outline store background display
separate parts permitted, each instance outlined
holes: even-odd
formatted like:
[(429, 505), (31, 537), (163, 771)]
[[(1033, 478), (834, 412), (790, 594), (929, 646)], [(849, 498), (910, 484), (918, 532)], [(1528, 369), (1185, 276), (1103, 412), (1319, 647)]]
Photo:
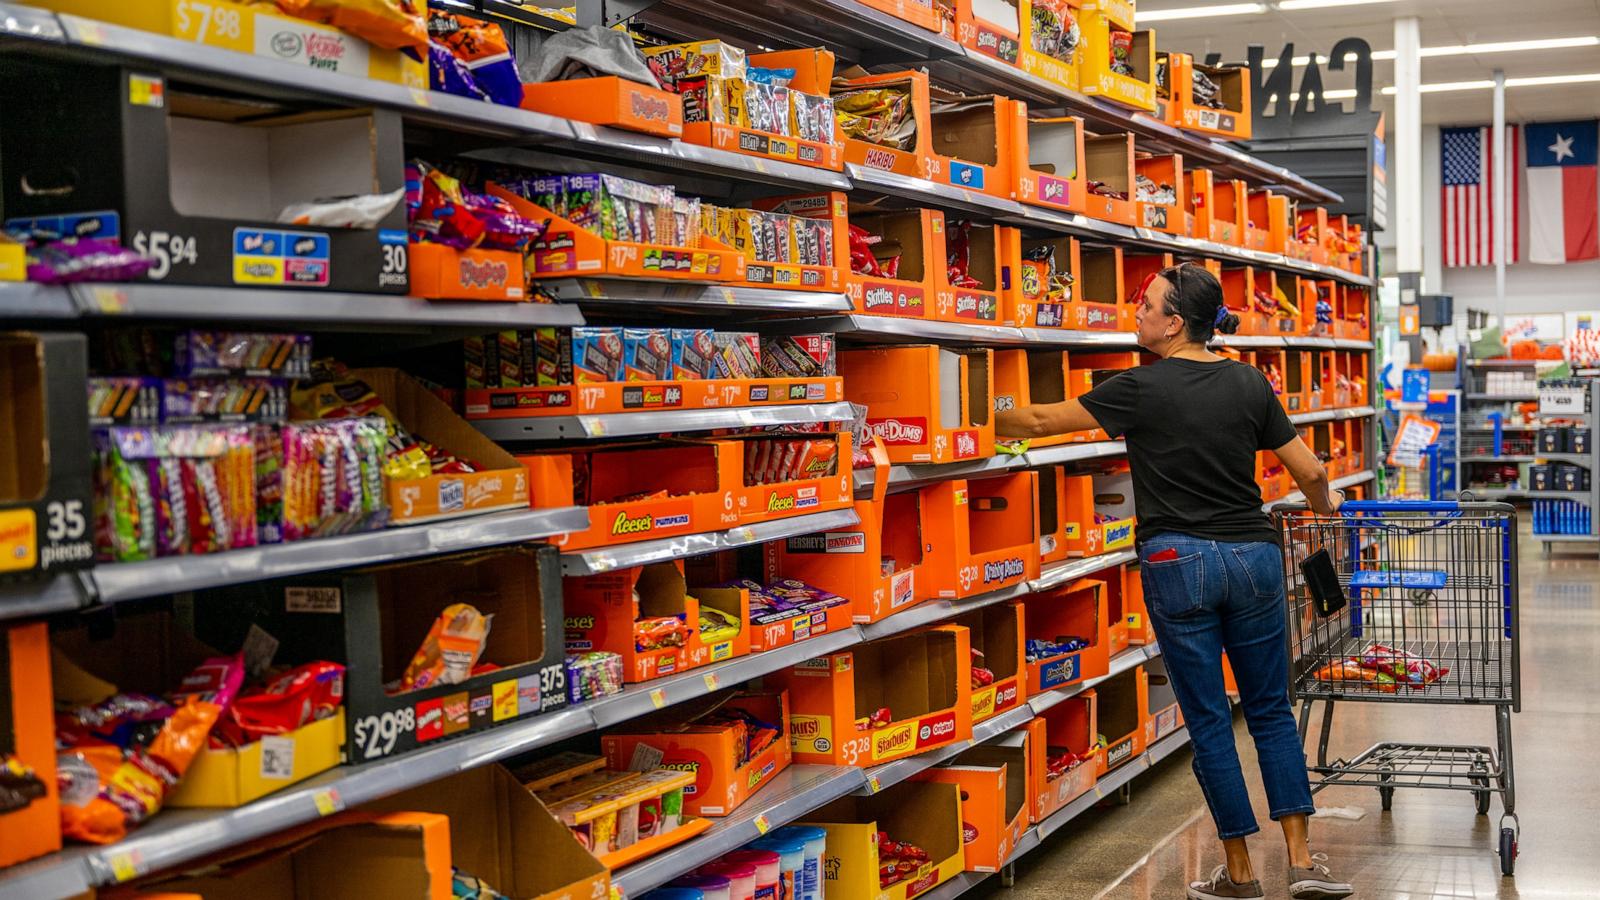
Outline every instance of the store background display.
[[(851, 891), (920, 893), (968, 870), (993, 871), (1183, 741), (1128, 553), (1137, 523), (1119, 444), (1093, 432), (1002, 451), (985, 431), (997, 406), (1076, 396), (1141, 359), (1126, 338), (1132, 289), (1146, 273), (1187, 258), (1263, 282), (1240, 298), (1258, 326), (1223, 349), (1277, 377), (1285, 405), (1343, 483), (1360, 483), (1371, 319), (1360, 230), (1313, 207), (1326, 192), (1199, 137), (1056, 86), (1047, 93), (1076, 117), (1030, 121), (1043, 104), (1024, 53), (968, 57), (953, 39), (905, 21), (884, 34), (957, 47), (956, 63), (1016, 87), (1021, 95), (962, 99), (938, 84), (953, 63), (872, 78), (813, 48), (737, 56), (738, 39), (664, 47), (673, 91), (611, 75), (506, 92), (506, 76), (459, 45), (488, 28), (452, 14), (453, 64), (433, 53), (440, 84), (469, 73), (491, 103), (222, 52), (158, 16), (135, 59), (154, 74), (132, 99), (179, 119), (196, 108), (195, 72), (266, 94), (268, 114), (392, 121), (393, 159), (328, 146), (318, 177), (380, 165), (406, 183), (407, 241), (379, 257), (410, 266), (406, 297), (366, 298), (333, 285), (320, 306), (295, 300), (295, 289), (237, 291), (234, 271), (208, 275), (206, 297), (166, 284), (0, 285), (28, 316), (79, 318), (94, 346), (144, 342), (148, 333), (98, 319), (111, 312), (217, 332), (242, 311), (290, 326), (247, 331), (350, 361), (346, 370), (193, 373), (181, 367), (118, 368), (93, 352), (95, 384), (59, 365), (40, 380), (96, 401), (98, 426), (193, 436), (240, 428), (295, 434), (309, 404), (318, 409), (315, 477), (298, 481), (330, 523), (282, 544), (161, 543), (149, 558), (6, 584), (0, 606), (11, 617), (105, 603), (91, 634), (159, 624), (146, 691), (176, 690), (179, 635), (202, 638), (201, 659), (238, 650), (258, 666), (345, 665), (337, 711), (246, 745), (208, 750), (216, 784), (197, 812), (163, 812), (105, 848), (76, 848), (0, 874), (0, 886), (51, 895), (162, 872), (364, 802), (447, 814), (462, 872), (520, 896), (614, 884), (629, 895), (662, 885), (716, 900), (737, 881), (704, 868), (743, 846), (798, 886), (808, 859), (841, 860), (833, 843), (797, 851), (776, 827), (794, 820), (872, 832), (872, 854), (840, 870)], [(1156, 89), (1129, 54), (1155, 50), (1149, 32), (1132, 33), (1132, 4), (1083, 8), (1108, 34), (1097, 90)], [(517, 818), (507, 833), (539, 836), (555, 880), (532, 882), (505, 863), (517, 849), (468, 832), (456, 801), (470, 795)], [(211, 516), (209, 458), (172, 452), (142, 466), (187, 515)], [(598, 726), (616, 753), (572, 777), (577, 793), (529, 794), (537, 761), (563, 740), (593, 754)], [(126, 31), (18, 7), (74, 33), (59, 65), (96, 68)], [(942, 763), (982, 789), (968, 817), (933, 784), (901, 783)], [(322, 189), (230, 210), (241, 228), (265, 226), (279, 200), (317, 200)], [(699, 818), (658, 777), (690, 768)], [(827, 134), (807, 131), (830, 104), (862, 120)], [(475, 785), (396, 795), (462, 768)], [(914, 397), (889, 389), (921, 367), (931, 383)], [(386, 434), (383, 450), (363, 459), (356, 430)], [(758, 677), (768, 693), (736, 699), (726, 690)], [(1265, 495), (1288, 490), (1262, 456)], [(495, 147), (537, 133), (550, 140), (537, 149)], [(344, 624), (332, 631), (291, 626), (292, 616)], [(633, 129), (540, 116), (541, 107)], [(1232, 222), (1219, 232), (1207, 216), (1230, 201)], [(1069, 714), (1064, 730), (1041, 730), (1053, 710)], [(352, 520), (339, 498), (375, 504)], [(694, 435), (756, 427), (779, 433)]]

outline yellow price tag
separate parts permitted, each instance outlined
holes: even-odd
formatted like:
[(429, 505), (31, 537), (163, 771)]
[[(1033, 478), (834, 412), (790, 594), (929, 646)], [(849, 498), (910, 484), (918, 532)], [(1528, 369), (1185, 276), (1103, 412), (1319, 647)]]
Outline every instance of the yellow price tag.
[(868, 782), (871, 793), (876, 793), (881, 790), (881, 786), (879, 780), (876, 776), (869, 776)]
[(144, 869), (141, 856), (137, 851), (129, 852), (114, 853), (108, 860), (111, 868), (114, 880), (119, 883), (131, 880), (142, 874)]
[(313, 802), (320, 816), (327, 816), (340, 811), (344, 808), (343, 800), (336, 788), (328, 788), (317, 792), (313, 796)]
[(103, 31), (99, 22), (83, 19), (77, 20), (79, 38), (83, 43), (93, 45), (102, 45), (105, 41)]
[(103, 314), (119, 314), (125, 312), (128, 307), (128, 300), (126, 292), (120, 289), (112, 287), (95, 287), (90, 289), (90, 298), (96, 309)]
[(666, 704), (665, 691), (659, 687), (650, 691), (650, 699), (654, 707), (658, 709), (663, 708)]
[(430, 92), (426, 90), (415, 88), (411, 88), (410, 93), (414, 104), (421, 107), (428, 107), (431, 105)]
[(716, 673), (707, 673), (702, 677), (708, 691), (714, 691), (718, 689), (719, 685), (718, 677)]
[(764, 174), (768, 172), (765, 160), (757, 157), (754, 161), (754, 166), (757, 171)]
[(737, 303), (737, 293), (731, 288), (724, 287), (720, 289), (722, 298), (727, 305), (734, 305)]
[(759, 832), (763, 835), (767, 834), (771, 827), (771, 825), (764, 813), (755, 818), (754, 823)]

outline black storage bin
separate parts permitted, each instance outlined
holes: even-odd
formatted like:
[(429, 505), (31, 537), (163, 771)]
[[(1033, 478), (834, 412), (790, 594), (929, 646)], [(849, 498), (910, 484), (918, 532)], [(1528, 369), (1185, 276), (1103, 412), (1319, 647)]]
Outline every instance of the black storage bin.
[(1538, 464), (1529, 466), (1530, 489), (1537, 491), (1552, 490), (1555, 479), (1552, 475), (1552, 466), (1547, 464)]

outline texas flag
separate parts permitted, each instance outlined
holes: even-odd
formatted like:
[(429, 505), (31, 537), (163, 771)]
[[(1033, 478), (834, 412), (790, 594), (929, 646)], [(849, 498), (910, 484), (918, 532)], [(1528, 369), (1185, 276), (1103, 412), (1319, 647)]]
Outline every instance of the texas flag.
[(1600, 120), (1525, 125), (1529, 236), (1528, 261), (1536, 263), (1554, 264), (1600, 257), (1600, 189), (1597, 185), (1597, 146), (1600, 142)]

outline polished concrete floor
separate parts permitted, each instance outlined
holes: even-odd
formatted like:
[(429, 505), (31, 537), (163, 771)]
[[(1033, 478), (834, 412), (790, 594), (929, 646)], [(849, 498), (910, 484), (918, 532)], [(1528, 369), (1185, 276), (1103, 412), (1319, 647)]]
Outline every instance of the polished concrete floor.
[[(1391, 813), (1383, 813), (1375, 789), (1330, 788), (1317, 794), (1317, 805), (1364, 812), (1358, 820), (1319, 818), (1312, 820), (1312, 849), (1329, 853), (1337, 873), (1357, 884), (1357, 896), (1371, 900), (1445, 898), (1600, 898), (1600, 691), (1600, 567), (1593, 544), (1563, 545), (1547, 560), (1541, 546), (1525, 536), (1521, 542), (1522, 712), (1513, 718), (1517, 809), (1522, 827), (1521, 853), (1514, 878), (1502, 878), (1494, 849), (1502, 807), (1497, 796), (1487, 817), (1476, 816), (1470, 793), (1416, 790), (1396, 792)], [(1221, 859), (1214, 828), (1190, 769), (1188, 753), (1182, 751), (1134, 782), (1131, 803), (1092, 810), (1018, 863), (1012, 889), (992, 878), (979, 888), (980, 900), (1076, 900), (1080, 898), (1183, 898), (1186, 882), (1206, 875)], [(1494, 712), (1470, 707), (1348, 703), (1336, 713), (1329, 758), (1354, 755), (1378, 740), (1417, 740), (1494, 745)], [(1256, 867), (1269, 898), (1287, 897), (1285, 856), (1279, 830), (1268, 820), (1248, 734), (1240, 718), (1235, 733), (1263, 831), (1249, 839)]]

